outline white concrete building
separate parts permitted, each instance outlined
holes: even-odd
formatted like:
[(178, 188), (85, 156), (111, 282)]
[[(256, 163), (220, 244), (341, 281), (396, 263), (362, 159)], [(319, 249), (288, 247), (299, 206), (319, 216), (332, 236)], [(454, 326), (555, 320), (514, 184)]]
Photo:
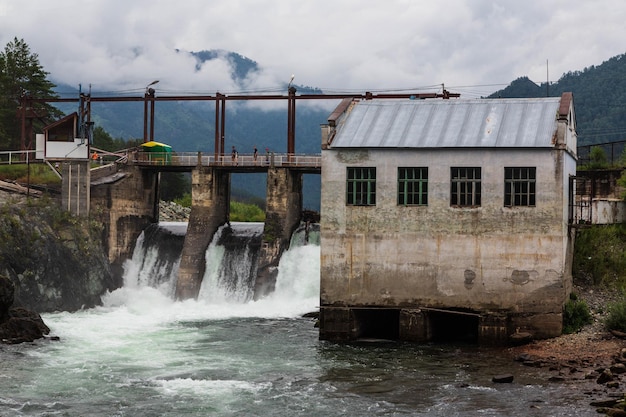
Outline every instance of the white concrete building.
[(570, 229), (570, 178), (576, 175), (576, 133), (572, 93), (565, 93), (561, 98), (512, 99), (456, 99), (344, 101), (332, 115), (325, 129), (322, 147), (320, 339), (349, 340), (372, 337), (419, 341), (461, 340), (482, 343), (506, 343), (513, 334), (526, 334), (536, 338), (556, 337), (562, 330), (562, 308), (571, 291), (571, 264), (574, 234)]

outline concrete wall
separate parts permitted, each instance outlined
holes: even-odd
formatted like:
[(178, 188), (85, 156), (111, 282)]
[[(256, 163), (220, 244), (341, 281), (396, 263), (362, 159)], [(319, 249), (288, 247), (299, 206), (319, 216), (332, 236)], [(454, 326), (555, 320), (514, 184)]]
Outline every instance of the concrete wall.
[(158, 173), (139, 169), (133, 166), (120, 165), (118, 171), (110, 170), (108, 176), (104, 176), (92, 182), (91, 189), (91, 217), (103, 224), (103, 238), (113, 270), (114, 275), (121, 279), (123, 262), (131, 257), (136, 240), (142, 231), (150, 224), (158, 221)]
[[(562, 306), (571, 287), (571, 270), (569, 264), (571, 246), (568, 231), (568, 177), (575, 174), (575, 160), (560, 150), (533, 150), (475, 149), (395, 150), (322, 150), (321, 253), (321, 306), (437, 307), (484, 311), (508, 311), (521, 317), (527, 314), (561, 314)], [(537, 167), (536, 207), (504, 208), (504, 167), (527, 167)], [(450, 167), (482, 167), (482, 203), (480, 208), (450, 208)], [(428, 206), (397, 206), (397, 167), (428, 167)], [(376, 206), (346, 206), (346, 167), (376, 167)], [(560, 324), (546, 328), (531, 320), (521, 323), (543, 337), (560, 333)], [(514, 319), (508, 326), (516, 328)]]

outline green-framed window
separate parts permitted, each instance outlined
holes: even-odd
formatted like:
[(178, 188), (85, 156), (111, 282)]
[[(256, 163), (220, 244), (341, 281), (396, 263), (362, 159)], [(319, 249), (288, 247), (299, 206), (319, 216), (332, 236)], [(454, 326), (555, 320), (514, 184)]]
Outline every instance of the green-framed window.
[(451, 206), (458, 207), (477, 207), (481, 205), (481, 167), (451, 167)]
[(504, 167), (504, 207), (525, 206), (535, 206), (536, 200), (536, 167)]
[(398, 205), (428, 205), (428, 167), (398, 167)]
[(346, 205), (364, 206), (375, 205), (376, 203), (376, 167), (347, 167)]

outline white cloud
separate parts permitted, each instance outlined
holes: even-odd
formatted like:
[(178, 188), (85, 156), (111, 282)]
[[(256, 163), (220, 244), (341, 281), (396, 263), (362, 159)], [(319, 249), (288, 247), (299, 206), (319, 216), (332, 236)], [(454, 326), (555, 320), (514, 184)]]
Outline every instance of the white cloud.
[(625, 52), (622, 40), (626, 37), (626, 7), (616, 6), (614, 0), (571, 0), (500, 2), (489, 0), (453, 0), (442, 2), (407, 0), (376, 1), (372, 0), (179, 0), (86, 0), (79, 2), (68, 0), (30, 1), (0, 0), (0, 42), (3, 46), (14, 37), (23, 38), (55, 81), (76, 85), (80, 83), (109, 90), (140, 89), (155, 78), (160, 80), (160, 91), (185, 92), (238, 91), (230, 78), (228, 61), (215, 61), (194, 72), (195, 60), (186, 53), (175, 53), (176, 48), (185, 51), (222, 49), (236, 52), (258, 62), (263, 71), (249, 79), (246, 89), (279, 88), (295, 73), (297, 84), (344, 91), (423, 87), (432, 85), (467, 86), (462, 93), (485, 96), (524, 74), (536, 81), (545, 81), (547, 60), (552, 81), (558, 79), (564, 72), (583, 69)]

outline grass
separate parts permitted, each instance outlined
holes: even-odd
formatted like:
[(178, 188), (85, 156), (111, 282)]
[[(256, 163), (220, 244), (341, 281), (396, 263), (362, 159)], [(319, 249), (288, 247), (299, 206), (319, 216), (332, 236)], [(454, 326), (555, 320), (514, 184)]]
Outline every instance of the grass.
[(626, 288), (626, 224), (616, 224), (612, 225), (595, 225), (588, 228), (581, 229), (577, 232), (574, 251), (573, 272), (575, 279), (583, 283), (617, 289)]
[(21, 184), (30, 184), (47, 185), (49, 186), (61, 184), (61, 180), (48, 165), (39, 163), (32, 163), (30, 164), (14, 164), (0, 165), (0, 180), (17, 182)]

